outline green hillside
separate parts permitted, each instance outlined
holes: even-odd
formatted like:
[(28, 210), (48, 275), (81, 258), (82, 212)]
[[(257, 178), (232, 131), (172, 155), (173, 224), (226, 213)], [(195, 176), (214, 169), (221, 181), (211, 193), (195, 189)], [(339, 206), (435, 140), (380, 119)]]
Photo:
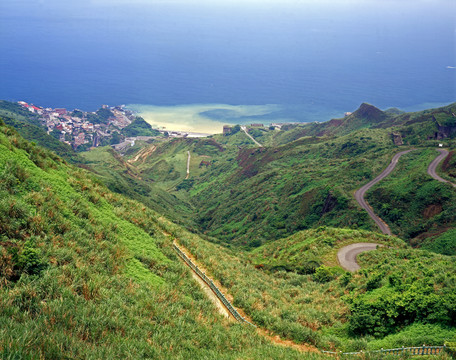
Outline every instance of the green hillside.
[[(435, 119), (455, 112), (455, 105), (414, 113), (384, 112), (368, 104), (362, 104), (358, 110), (343, 119), (322, 123), (285, 125), (281, 131), (265, 128), (249, 130), (265, 147), (259, 148), (240, 130), (235, 126), (229, 135), (217, 135), (203, 139), (177, 139), (155, 143), (143, 147), (135, 146), (121, 158), (110, 150), (99, 149), (84, 154), (92, 169), (102, 174), (105, 181), (111, 189), (129, 194), (135, 192), (138, 199), (177, 222), (216, 241), (232, 246), (256, 247), (263, 243), (290, 235), (298, 231), (324, 225), (329, 226), (376, 230), (376, 225), (358, 205), (353, 198), (354, 191), (375, 177), (386, 167), (393, 155), (406, 145), (398, 146), (397, 142), (415, 144), (419, 149), (401, 158), (399, 168), (388, 181), (380, 183), (367, 197), (398, 235), (416, 245), (422, 244), (425, 237), (435, 237), (454, 227), (455, 219), (451, 214), (455, 194), (446, 189), (440, 200), (427, 196), (443, 186), (426, 175), (426, 167), (437, 152), (425, 148), (435, 148), (442, 140), (448, 146), (454, 141), (451, 134), (443, 140), (433, 138), (437, 129)], [(444, 170), (450, 178), (456, 168), (452, 161), (447, 161)], [(190, 177), (186, 179), (187, 150), (191, 153)], [(442, 210), (429, 211), (432, 201), (443, 204)], [(414, 197), (417, 188), (423, 189), (419, 198)], [(393, 195), (396, 190), (403, 193)], [(414, 175), (406, 171), (406, 166)]]
[[(399, 238), (377, 234), (375, 225), (354, 201), (353, 192), (381, 172), (399, 148), (392, 140), (391, 129), (377, 126), (397, 117), (375, 112), (379, 119), (374, 128), (359, 120), (348, 133), (297, 136), (296, 128), (262, 131), (263, 143), (276, 144), (257, 149), (241, 130), (229, 136), (219, 135), (203, 139), (179, 139), (134, 145), (122, 156), (106, 146), (84, 153), (84, 165), (95, 173), (69, 165), (55, 154), (23, 139), (16, 131), (0, 122), (0, 323), (0, 350), (3, 358), (89, 358), (274, 359), (325, 358), (320, 354), (301, 353), (283, 340), (327, 350), (352, 351), (427, 344), (437, 345), (456, 340), (456, 264), (452, 250), (454, 223), (454, 190), (448, 185), (439, 183), (426, 175), (426, 167), (437, 152), (421, 147), (401, 158), (397, 170), (368, 193), (368, 200), (402, 238), (431, 251), (415, 249)], [(187, 249), (241, 311), (264, 332), (222, 318), (172, 250), (174, 239)], [(341, 247), (358, 242), (379, 242), (386, 246), (358, 257), (362, 270), (349, 274), (338, 265), (336, 254)], [(439, 170), (451, 177), (453, 166), (452, 157)], [(262, 335), (266, 331), (283, 339), (281, 347)], [(187, 152), (191, 152), (190, 175), (186, 180)], [(362, 111), (351, 115), (358, 119)]]
[(145, 136), (159, 136), (160, 132), (157, 130), (152, 129), (151, 125), (147, 123), (143, 118), (137, 117), (133, 122), (124, 128), (122, 129), (121, 133), (126, 136), (128, 137)]
[[(409, 239), (414, 246), (419, 245), (425, 241), (429, 243), (430, 239), (434, 238), (455, 226), (456, 220), (456, 192), (452, 186), (436, 181), (426, 173), (427, 165), (439, 154), (433, 149), (417, 149), (406, 155), (405, 161), (399, 162), (398, 167), (392, 174), (374, 187), (368, 194), (367, 198), (377, 214), (389, 224), (393, 233), (405, 239)], [(447, 254), (455, 254), (456, 238), (452, 247), (447, 248)]]
[[(168, 224), (167, 230), (177, 237), (206, 268), (232, 294), (234, 304), (244, 310), (254, 323), (297, 342), (307, 342), (321, 348), (349, 351), (378, 349), (405, 346), (420, 346), (424, 344), (440, 344), (456, 337), (456, 284), (454, 256), (445, 256), (411, 248), (398, 239), (364, 231), (321, 227), (317, 229), (302, 231), (289, 238), (278, 240), (262, 246), (251, 253), (244, 253), (206, 242), (197, 236)], [(363, 269), (355, 273), (347, 273), (337, 264), (336, 253), (342, 246), (359, 241), (383, 243), (385, 246), (375, 251), (362, 254), (358, 258)], [(311, 269), (309, 261), (315, 261), (318, 267)]]
[(22, 139), (17, 132), (0, 123), (0, 280), (0, 352), (3, 359), (98, 359), (117, 358), (136, 359), (141, 358), (170, 359), (205, 358), (209, 359), (266, 358), (298, 359), (301, 355), (295, 350), (272, 345), (249, 328), (223, 320), (173, 252), (171, 245), (158, 226), (158, 217), (143, 205), (112, 193), (86, 171), (66, 165), (60, 158)]
[[(169, 151), (169, 147), (174, 145), (167, 142), (162, 143), (155, 141), (151, 144), (147, 143), (138, 144), (127, 151), (124, 158), (110, 147), (100, 147), (80, 154), (83, 159), (84, 166), (94, 172), (110, 190), (140, 201), (161, 214), (171, 218), (176, 222), (190, 226), (194, 223), (192, 206), (186, 197), (182, 197), (180, 193), (172, 190), (182, 182), (186, 173), (186, 152), (179, 146), (173, 151)], [(154, 155), (157, 147), (166, 147), (166, 156), (161, 155), (155, 160)]]

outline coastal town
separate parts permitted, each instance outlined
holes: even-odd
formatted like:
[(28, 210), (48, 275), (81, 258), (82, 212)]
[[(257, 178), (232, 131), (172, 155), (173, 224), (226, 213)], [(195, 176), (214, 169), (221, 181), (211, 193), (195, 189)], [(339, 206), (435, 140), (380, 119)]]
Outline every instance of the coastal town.
[[(136, 141), (149, 141), (156, 138), (197, 137), (205, 137), (211, 134), (184, 131), (168, 130), (164, 127), (154, 128), (144, 120), (124, 105), (114, 106), (103, 105), (96, 112), (89, 112), (77, 109), (71, 111), (64, 108), (45, 108), (22, 101), (16, 102), (23, 108), (34, 114), (40, 126), (44, 128), (48, 134), (72, 147), (75, 151), (84, 151), (94, 147), (105, 146), (109, 145), (121, 153), (131, 146), (135, 145)], [(280, 130), (284, 124), (274, 123), (267, 125), (260, 123), (253, 123), (247, 126), (229, 125), (223, 125), (223, 132), (225, 136), (232, 134), (242, 129), (245, 133), (259, 129)]]
[(64, 108), (46, 108), (30, 104), (24, 101), (18, 101), (18, 104), (35, 115), (39, 121), (40, 125), (46, 130), (48, 134), (73, 147), (74, 150), (81, 151), (87, 150), (92, 147), (111, 145), (115, 149), (120, 151), (130, 146), (133, 146), (137, 140), (141, 140), (146, 141), (156, 137), (198, 137), (207, 136), (208, 134), (191, 133), (182, 131), (170, 131), (164, 128), (154, 129), (142, 119), (124, 105), (114, 106), (102, 105), (101, 108), (94, 112), (87, 112), (79, 109), (75, 109), (71, 111)]
[(40, 121), (41, 126), (45, 128), (49, 134), (70, 145), (75, 149), (82, 147), (85, 148), (111, 144), (113, 141), (121, 140), (121, 130), (131, 124), (136, 118), (135, 114), (131, 111), (126, 109), (124, 105), (112, 107), (105, 105), (95, 112), (87, 112), (77, 109), (70, 111), (64, 108), (44, 108), (22, 101), (17, 102), (24, 108), (37, 115)]

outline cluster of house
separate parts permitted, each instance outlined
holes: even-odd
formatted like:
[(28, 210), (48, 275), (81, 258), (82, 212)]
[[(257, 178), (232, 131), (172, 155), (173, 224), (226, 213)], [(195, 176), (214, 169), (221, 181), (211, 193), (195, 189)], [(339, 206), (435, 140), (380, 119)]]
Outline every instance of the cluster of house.
[(106, 121), (94, 124), (90, 120), (90, 114), (96, 115), (96, 112), (86, 112), (76, 109), (71, 112), (64, 108), (48, 108), (38, 107), (32, 104), (29, 104), (23, 101), (18, 101), (21, 106), (38, 115), (42, 126), (46, 128), (48, 133), (58, 137), (60, 141), (64, 142), (70, 145), (75, 149), (81, 145), (88, 144), (95, 147), (100, 145), (102, 139), (111, 138), (114, 131), (121, 129), (129, 125), (135, 118), (134, 114), (123, 106), (110, 107), (104, 104), (101, 109), (107, 109), (113, 114)]

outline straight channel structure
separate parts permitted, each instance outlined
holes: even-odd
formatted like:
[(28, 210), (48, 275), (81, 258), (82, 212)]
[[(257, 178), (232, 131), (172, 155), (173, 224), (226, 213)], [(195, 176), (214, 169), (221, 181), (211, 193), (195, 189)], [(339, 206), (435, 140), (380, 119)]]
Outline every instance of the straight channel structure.
[[(356, 355), (363, 355), (367, 353), (379, 353), (383, 355), (407, 355), (411, 356), (418, 355), (436, 355), (440, 354), (448, 349), (447, 345), (439, 346), (426, 346), (424, 345), (420, 347), (406, 347), (391, 349), (384, 349), (373, 351), (349, 352), (345, 352), (322, 351), (322, 353), (339, 356), (341, 355), (345, 356)], [(174, 242), (173, 247), (181, 259), (205, 282), (220, 300), (235, 319), (242, 323), (245, 323), (254, 327), (256, 326), (248, 321), (237, 312), (237, 311), (213, 282), (210, 278), (205, 275), (191, 260)]]
[(235, 319), (242, 323), (246, 323), (252, 326), (257, 327), (248, 321), (238, 313), (236, 309), (232, 305), (226, 298), (223, 294), (217, 287), (210, 278), (205, 275), (187, 256), (176, 244), (173, 244), (174, 248), (177, 253), (194, 272), (207, 284), (214, 293), (220, 300)]
[(390, 349), (384, 349), (373, 351), (348, 352), (344, 353), (343, 352), (321, 351), (324, 353), (334, 355), (363, 355), (371, 353), (386, 355), (402, 355), (402, 356), (406, 355), (410, 356), (425, 355), (438, 355), (442, 353), (447, 350), (447, 345), (439, 346), (428, 346), (424, 345), (419, 347), (406, 347)]

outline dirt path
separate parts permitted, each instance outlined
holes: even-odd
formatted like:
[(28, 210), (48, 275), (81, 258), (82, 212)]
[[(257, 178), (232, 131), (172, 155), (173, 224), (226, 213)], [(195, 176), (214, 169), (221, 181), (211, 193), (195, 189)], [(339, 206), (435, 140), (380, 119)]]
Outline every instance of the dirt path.
[[(198, 283), (204, 292), (214, 304), (220, 314), (227, 318), (229, 318), (235, 321), (234, 317), (231, 314), (222, 302), (216, 295), (213, 291), (201, 278), (186, 262), (184, 262), (191, 271), (192, 276)], [(194, 264), (200, 268), (196, 263), (189, 252), (175, 241), (172, 243), (179, 248)]]
[[(314, 352), (319, 352), (319, 350), (313, 346), (308, 344), (297, 344), (291, 340), (283, 339), (278, 335), (276, 335), (267, 330), (256, 327), (257, 333), (266, 338), (273, 343), (281, 346), (290, 347), (304, 353)], [(189, 267), (193, 276), (198, 282), (203, 289), (203, 290), (214, 303), (221, 314), (226, 317), (234, 321), (236, 321), (230, 313), (208, 285)], [(181, 245), (180, 246), (175, 240), (173, 243), (178, 246), (181, 251), (202, 271), (207, 275), (207, 270), (197, 262), (190, 252)], [(229, 301), (232, 303), (233, 299), (225, 288), (216, 280), (212, 279), (212, 280)], [(236, 308), (240, 315), (248, 321), (252, 323), (252, 319), (245, 314), (240, 308)], [(170, 236), (170, 234), (163, 232), (165, 236)]]
[(436, 169), (440, 162), (450, 153), (446, 150), (442, 149), (437, 149), (440, 153), (429, 165), (428, 170), (427, 168), (427, 173), (435, 179), (441, 182), (447, 183), (452, 185), (452, 186), (456, 188), (456, 184), (453, 183), (447, 180), (442, 178), (436, 173)]
[(364, 198), (366, 192), (373, 186), (389, 175), (394, 169), (400, 157), (405, 154), (414, 151), (413, 150), (408, 150), (402, 151), (396, 154), (393, 158), (391, 162), (387, 167), (381, 174), (371, 181), (356, 191), (354, 196), (356, 200), (363, 209), (365, 209), (384, 234), (391, 235), (391, 231), (388, 225), (379, 217), (375, 214), (373, 210)]
[(245, 133), (257, 146), (262, 147), (264, 146), (261, 144), (252, 137), (247, 131), (246, 126), (241, 126), (241, 128)]
[(220, 300), (209, 287), (193, 270), (191, 272), (192, 276), (198, 283), (208, 298), (213, 302), (217, 309), (219, 313), (225, 317), (230, 319), (235, 320)]
[(151, 145), (150, 147), (143, 148), (143, 149), (139, 151), (137, 155), (132, 159), (128, 160), (128, 163), (132, 163), (136, 162), (141, 159), (143, 161), (149, 156), (156, 150), (156, 146), (155, 145)]
[(185, 179), (188, 179), (190, 174), (190, 164), (191, 156), (190, 151), (187, 151), (188, 155), (187, 164), (187, 174)]
[(376, 250), (378, 246), (383, 246), (376, 243), (356, 243), (344, 247), (339, 250), (337, 254), (337, 257), (340, 264), (344, 269), (353, 272), (359, 269), (360, 267), (356, 260), (357, 255), (362, 252)]

